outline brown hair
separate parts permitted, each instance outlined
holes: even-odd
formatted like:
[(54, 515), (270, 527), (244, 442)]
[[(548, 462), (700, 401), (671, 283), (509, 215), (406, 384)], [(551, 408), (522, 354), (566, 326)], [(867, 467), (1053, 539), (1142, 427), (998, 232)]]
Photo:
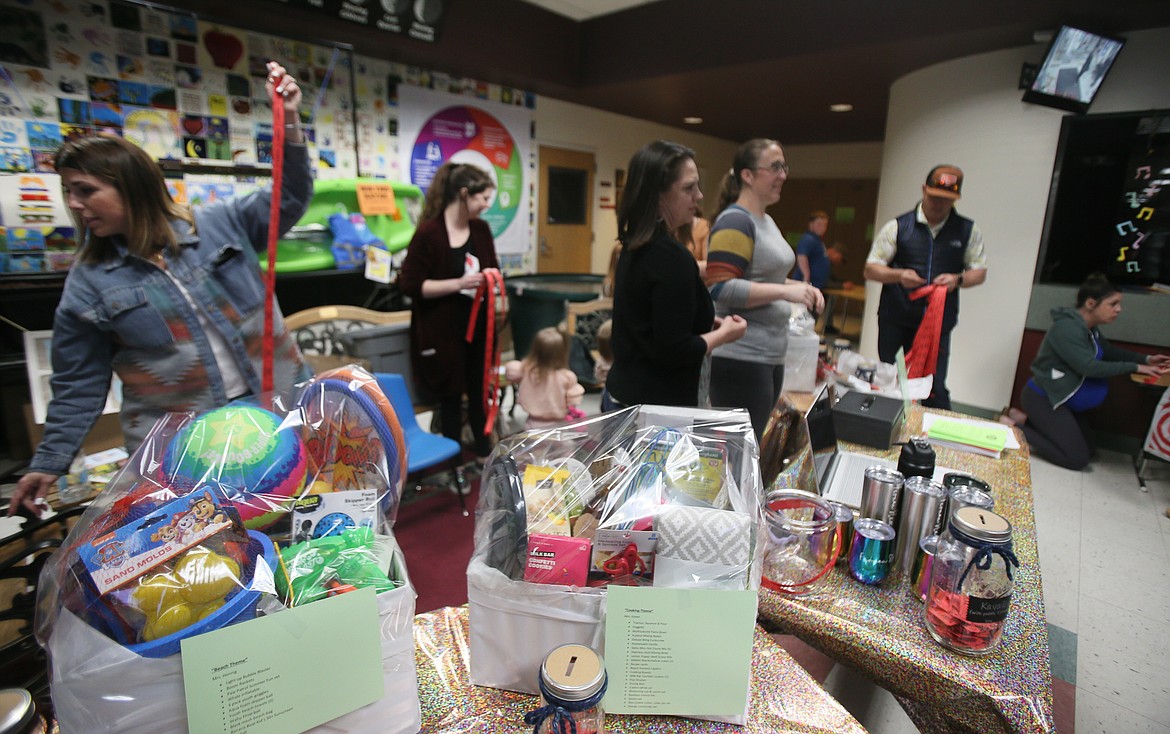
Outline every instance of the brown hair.
[(622, 244), (618, 241), (612, 248), (607, 272), (602, 281), (602, 296), (607, 297), (613, 297), (616, 284), (616, 272), (617, 266), (622, 250)]
[[(128, 231), (124, 237), (130, 254), (145, 258), (151, 257), (160, 245), (172, 249), (177, 248), (177, 240), (171, 225), (172, 220), (185, 221), (194, 228), (194, 220), (189, 210), (172, 200), (159, 167), (142, 148), (121, 138), (112, 136), (86, 136), (64, 143), (54, 155), (54, 166), (58, 173), (66, 169), (73, 169), (102, 180), (113, 186), (120, 196), (128, 218)], [(114, 256), (117, 250), (111, 238), (85, 233), (83, 246), (79, 254), (81, 262), (99, 262)], [(78, 232), (84, 232), (84, 224), (77, 220)]]
[(694, 160), (694, 151), (679, 144), (663, 140), (659, 140), (646, 145), (633, 155), (629, 163), (627, 180), (617, 210), (618, 238), (623, 246), (633, 250), (648, 242), (665, 229), (659, 209), (660, 195), (665, 192), (679, 179), (682, 166), (686, 160)]
[(612, 333), (612, 319), (608, 319), (599, 326), (596, 335), (597, 350), (600, 356), (609, 362), (613, 362), (613, 355), (611, 343)]
[(448, 161), (438, 169), (427, 189), (421, 220), (428, 221), (438, 217), (449, 204), (459, 198), (461, 190), (466, 189), (469, 194), (478, 194), (488, 189), (495, 188), (495, 184), (490, 175), (474, 165), (457, 163)]
[(555, 327), (546, 327), (539, 330), (534, 337), (528, 353), (523, 362), (537, 382), (543, 382), (549, 374), (559, 369), (567, 368), (569, 363), (570, 338), (567, 332)]
[(1110, 296), (1121, 291), (1102, 273), (1094, 272), (1087, 277), (1078, 290), (1076, 297), (1076, 307), (1080, 308), (1089, 300), (1093, 300), (1099, 303)]
[(776, 140), (762, 138), (756, 138), (746, 142), (738, 148), (734, 156), (731, 168), (724, 176), (720, 192), (719, 204), (715, 213), (716, 217), (726, 208), (737, 201), (742, 190), (742, 171), (755, 169), (758, 164), (763, 151), (772, 146), (782, 147)]
[(828, 214), (821, 210), (815, 210), (809, 213), (808, 222), (811, 223), (819, 219), (823, 219), (828, 220), (829, 218)]

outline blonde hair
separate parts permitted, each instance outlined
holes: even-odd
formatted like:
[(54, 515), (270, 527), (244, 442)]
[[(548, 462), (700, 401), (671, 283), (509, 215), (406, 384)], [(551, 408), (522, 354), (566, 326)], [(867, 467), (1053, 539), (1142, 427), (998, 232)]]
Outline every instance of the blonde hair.
[(561, 369), (567, 368), (569, 363), (570, 337), (567, 332), (555, 327), (545, 327), (538, 331), (534, 337), (528, 353), (523, 361), (526, 372), (532, 376), (538, 382), (544, 381), (549, 374)]

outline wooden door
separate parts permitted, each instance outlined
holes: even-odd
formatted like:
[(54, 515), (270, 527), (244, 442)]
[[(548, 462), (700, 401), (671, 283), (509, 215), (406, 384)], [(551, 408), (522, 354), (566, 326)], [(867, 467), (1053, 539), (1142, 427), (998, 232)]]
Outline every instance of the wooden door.
[(541, 273), (591, 273), (593, 233), (592, 227), (594, 160), (592, 153), (540, 146), (539, 153), (540, 166), (538, 204), (537, 242), (538, 248), (537, 271)]

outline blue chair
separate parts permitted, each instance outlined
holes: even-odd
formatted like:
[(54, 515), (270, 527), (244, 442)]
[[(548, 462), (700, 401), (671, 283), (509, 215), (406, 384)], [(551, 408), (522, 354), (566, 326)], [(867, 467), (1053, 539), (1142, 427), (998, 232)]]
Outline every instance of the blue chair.
[[(454, 470), (458, 494), (463, 516), (469, 516), (465, 498), (468, 491), (459, 461), (462, 451), (461, 444), (451, 439), (426, 432), (418, 425), (414, 408), (403, 376), (399, 374), (375, 373), (375, 378), (392, 405), (403, 429), (408, 456), (407, 476), (419, 478), (418, 473), (441, 464), (447, 464)], [(416, 491), (421, 491), (421, 484), (416, 483)]]

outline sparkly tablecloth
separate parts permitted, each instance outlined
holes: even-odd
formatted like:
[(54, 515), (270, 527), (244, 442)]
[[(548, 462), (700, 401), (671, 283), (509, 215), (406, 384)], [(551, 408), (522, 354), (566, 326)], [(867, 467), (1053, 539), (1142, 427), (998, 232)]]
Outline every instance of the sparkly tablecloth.
[[(414, 630), (423, 734), (460, 734), (478, 732), (497, 734), (528, 734), (532, 728), (523, 723), (524, 713), (534, 708), (538, 699), (534, 696), (471, 685), (469, 679), (468, 607), (450, 607), (415, 616)], [(606, 715), (606, 731), (634, 734), (703, 732), (792, 733), (865, 732), (861, 725), (798, 664), (757, 625), (753, 647), (752, 687), (748, 724), (744, 727), (677, 717)]]
[[(936, 464), (977, 476), (991, 484), (996, 511), (1012, 522), (1014, 551), (1020, 562), (1013, 589), (1012, 603), (1001, 647), (983, 658), (966, 657), (946, 650), (930, 638), (922, 623), (923, 607), (904, 580), (890, 579), (878, 588), (856, 583), (840, 563), (817, 592), (798, 598), (760, 589), (759, 619), (769, 631), (791, 633), (835, 659), (857, 669), (894, 694), (915, 724), (924, 732), (1054, 732), (1048, 641), (1033, 509), (1027, 444), (1020, 450), (1005, 450), (999, 460), (936, 446)], [(914, 404), (900, 440), (921, 433), (923, 409)], [(898, 447), (886, 453), (849, 443), (848, 449), (896, 460)]]

